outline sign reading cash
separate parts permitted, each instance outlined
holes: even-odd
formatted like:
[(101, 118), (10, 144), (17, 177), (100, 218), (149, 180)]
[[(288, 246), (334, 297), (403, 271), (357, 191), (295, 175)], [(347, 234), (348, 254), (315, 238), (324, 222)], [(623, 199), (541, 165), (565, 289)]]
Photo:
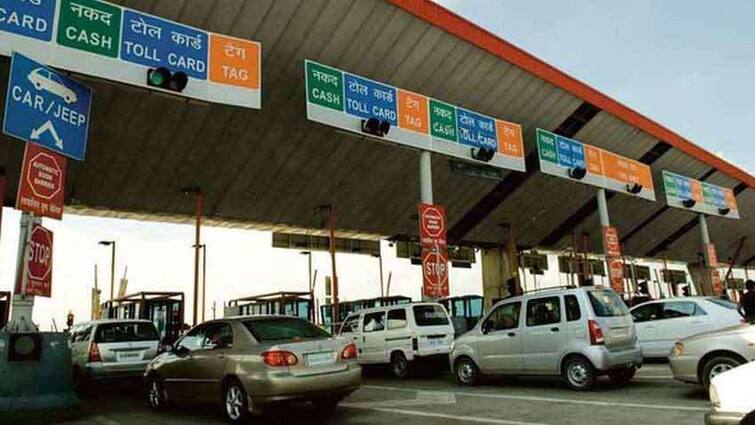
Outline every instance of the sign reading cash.
[(581, 142), (540, 129), (536, 129), (536, 136), (541, 172), (548, 174), (635, 196), (652, 201), (656, 200), (651, 170), (649, 166), (638, 161), (627, 158)]
[(669, 206), (706, 214), (735, 219), (740, 218), (736, 197), (731, 189), (726, 188), (715, 185), (663, 170), (664, 189)]
[[(0, 54), (9, 56), (16, 50), (52, 66), (79, 73), (139, 86), (147, 86), (147, 69), (165, 68), (171, 72), (184, 72), (190, 80), (180, 95), (205, 101), (254, 108), (261, 108), (261, 47), (259, 43), (205, 31), (99, 0), (0, 0)], [(153, 91), (163, 89), (149, 86)]]
[(379, 133), (379, 137), (399, 144), (469, 160), (477, 160), (470, 155), (473, 148), (484, 150), (492, 155), (484, 163), (501, 168), (525, 171), (525, 164), (521, 125), (496, 119), (421, 95), (355, 75), (316, 62), (305, 60), (307, 115), (308, 119), (360, 134), (366, 133), (364, 125), (374, 120), (379, 126), (369, 134)]

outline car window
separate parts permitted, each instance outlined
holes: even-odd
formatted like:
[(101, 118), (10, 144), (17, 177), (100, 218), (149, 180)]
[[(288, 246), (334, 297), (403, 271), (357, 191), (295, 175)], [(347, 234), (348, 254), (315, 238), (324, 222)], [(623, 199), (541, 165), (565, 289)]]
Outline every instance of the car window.
[(601, 317), (611, 317), (624, 316), (630, 314), (625, 304), (615, 292), (605, 289), (607, 290), (591, 290), (587, 292), (590, 303), (596, 316)]
[(78, 342), (84, 342), (89, 341), (91, 336), (92, 326), (80, 326), (74, 329), (71, 336), (71, 342), (75, 343)]
[(290, 318), (270, 318), (244, 321), (243, 324), (247, 328), (257, 341), (261, 342), (280, 341), (296, 341), (310, 339), (327, 338), (331, 336), (329, 333), (307, 321), (297, 318), (292, 317)]
[(126, 322), (122, 323), (109, 323), (98, 325), (95, 336), (95, 342), (100, 343), (133, 342), (136, 341), (159, 341), (159, 336), (153, 324), (140, 322)]
[(407, 319), (406, 310), (403, 308), (399, 309), (389, 310), (387, 316), (388, 323), (387, 324), (389, 330), (394, 329), (399, 329), (407, 327)]
[(688, 317), (696, 315), (697, 305), (693, 302), (668, 302), (663, 304), (663, 319), (671, 319), (675, 318)]
[(565, 306), (567, 321), (575, 321), (581, 319), (581, 312), (578, 300), (575, 295), (565, 295), (564, 299), (565, 301)]
[(662, 305), (659, 303), (652, 303), (648, 304), (642, 305), (634, 309), (631, 312), (634, 322), (643, 322), (657, 320), (661, 319), (663, 317), (662, 312)]
[(205, 337), (205, 325), (200, 325), (190, 330), (180, 341), (179, 346), (186, 349), (190, 351), (195, 351), (203, 348), (204, 341)]
[(383, 331), (385, 328), (385, 312), (375, 312), (375, 313), (364, 314), (363, 325), (363, 332), (365, 333)]
[(736, 311), (738, 307), (737, 304), (724, 300), (718, 298), (714, 298), (712, 297), (710, 298), (706, 298), (706, 301), (731, 310), (735, 310)]
[(353, 333), (358, 331), (358, 327), (359, 315), (354, 315), (348, 317), (344, 322), (340, 331), (341, 334), (348, 333)]
[(512, 302), (514, 303), (505, 304), (498, 307), (488, 316), (482, 326), (484, 331), (487, 332), (514, 329), (518, 328), (519, 324), (521, 307), (521, 302)]
[(419, 327), (430, 326), (440, 326), (449, 324), (448, 315), (441, 305), (434, 305), (417, 305), (412, 307), (415, 322)]
[(549, 297), (543, 298), (529, 300), (527, 304), (527, 326), (537, 326), (557, 323), (561, 321), (560, 301), (560, 297)]
[(205, 334), (205, 339), (203, 344), (205, 349), (226, 348), (233, 346), (233, 336), (232, 327), (227, 323), (212, 323), (207, 326)]

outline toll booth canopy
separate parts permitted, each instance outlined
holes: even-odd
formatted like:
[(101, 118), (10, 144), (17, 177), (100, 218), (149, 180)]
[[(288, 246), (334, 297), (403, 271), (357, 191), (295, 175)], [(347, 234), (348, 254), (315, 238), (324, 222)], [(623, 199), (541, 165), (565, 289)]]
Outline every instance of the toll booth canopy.
[(335, 332), (338, 324), (342, 323), (346, 318), (350, 314), (364, 309), (383, 306), (387, 306), (412, 303), (412, 298), (404, 296), (390, 296), (388, 297), (381, 297), (343, 302), (339, 302), (339, 316), (338, 320), (334, 322), (333, 317), (333, 312), (334, 308), (333, 304), (325, 304), (320, 307), (321, 318), (322, 326)]
[(224, 312), (224, 317), (255, 315), (283, 315), (296, 317), (314, 322), (314, 307), (310, 292), (277, 292), (272, 293), (235, 299), (228, 302)]
[(4, 328), (7, 323), (9, 319), (10, 306), (11, 300), (11, 293), (9, 292), (0, 291), (0, 329)]
[(464, 296), (449, 297), (438, 300), (446, 309), (451, 317), (457, 335), (466, 332), (475, 326), (483, 314), (483, 297), (478, 295), (468, 295)]
[(178, 339), (183, 324), (184, 308), (184, 292), (140, 292), (102, 303), (102, 318), (121, 319), (147, 319), (154, 323), (160, 336), (164, 343), (173, 343)]

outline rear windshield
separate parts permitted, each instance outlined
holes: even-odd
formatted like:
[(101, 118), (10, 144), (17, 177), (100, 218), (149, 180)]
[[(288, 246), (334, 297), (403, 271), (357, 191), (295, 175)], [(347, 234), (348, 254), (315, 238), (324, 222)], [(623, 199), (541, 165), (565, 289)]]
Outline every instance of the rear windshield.
[(441, 306), (437, 305), (421, 305), (412, 307), (416, 324), (419, 326), (437, 326), (450, 324), (445, 310)]
[(159, 336), (153, 323), (135, 323), (114, 323), (102, 324), (98, 326), (95, 336), (95, 342), (100, 343), (133, 342), (134, 341), (159, 341)]
[(592, 291), (587, 291), (591, 305), (596, 316), (601, 317), (607, 317), (624, 316), (629, 314), (628, 309), (621, 299), (617, 296), (615, 292), (607, 290), (594, 290)]
[(330, 334), (307, 321), (293, 318), (272, 318), (243, 321), (245, 326), (259, 342), (299, 340), (330, 337)]
[(722, 307), (733, 310), (737, 310), (738, 306), (735, 304), (731, 302), (717, 298), (707, 298), (707, 301)]

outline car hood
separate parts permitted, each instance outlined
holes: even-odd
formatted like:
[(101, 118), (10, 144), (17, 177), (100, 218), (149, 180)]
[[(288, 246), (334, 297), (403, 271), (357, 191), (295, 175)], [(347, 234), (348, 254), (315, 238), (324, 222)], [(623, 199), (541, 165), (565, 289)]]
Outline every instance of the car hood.
[(755, 410), (755, 399), (752, 392), (752, 383), (755, 382), (755, 362), (751, 362), (721, 374), (713, 378), (710, 389), (711, 401), (717, 404), (716, 408), (721, 411), (746, 413)]
[(732, 326), (723, 328), (697, 334), (682, 340), (683, 343), (692, 342), (708, 338), (715, 337), (731, 336), (739, 334), (747, 334), (751, 333), (755, 334), (755, 325), (745, 324), (739, 324)]

